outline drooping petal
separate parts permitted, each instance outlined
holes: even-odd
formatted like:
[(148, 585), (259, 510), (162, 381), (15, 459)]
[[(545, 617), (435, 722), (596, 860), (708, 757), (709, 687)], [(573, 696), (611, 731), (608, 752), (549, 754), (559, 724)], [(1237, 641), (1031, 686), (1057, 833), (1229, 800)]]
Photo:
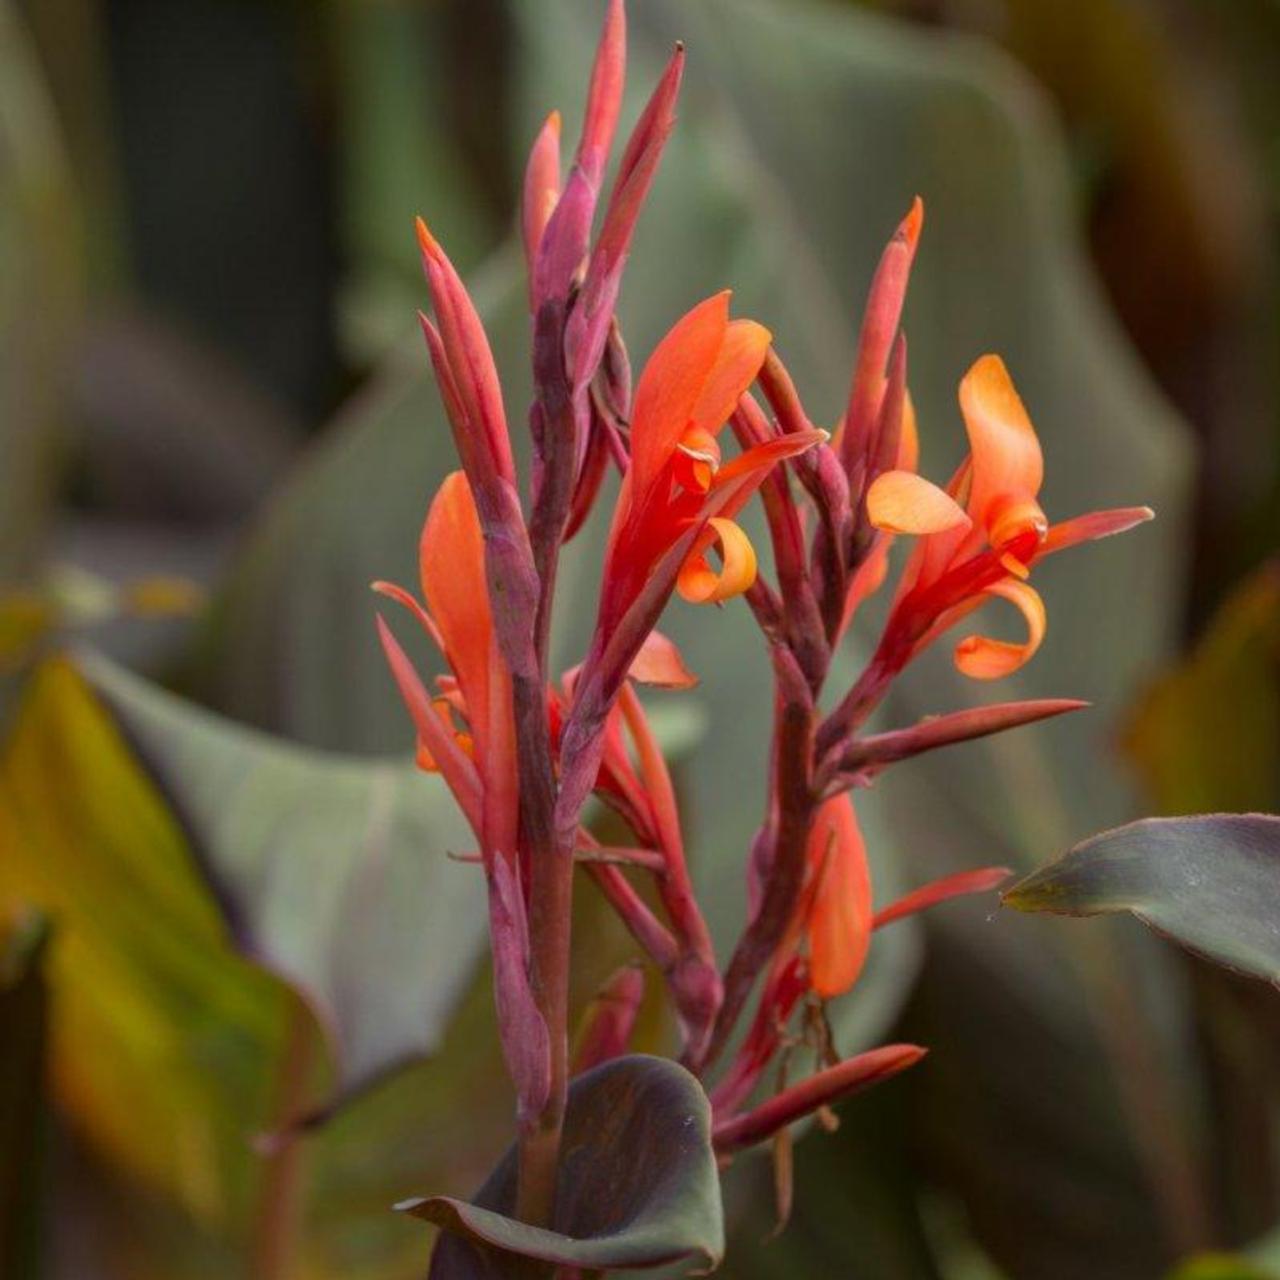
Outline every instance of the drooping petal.
[(719, 355), (728, 325), (729, 290), (704, 300), (680, 319), (660, 342), (643, 369), (636, 391), (631, 430), (631, 500), (638, 504), (671, 455), (690, 420)]
[(1001, 678), (1017, 670), (1031, 658), (1042, 642), (1047, 625), (1044, 605), (1038, 593), (1026, 583), (1013, 579), (1005, 579), (988, 588), (984, 594), (997, 596), (1015, 605), (1023, 615), (1028, 627), (1028, 639), (1021, 643), (1002, 641), (974, 635), (960, 641), (955, 648), (955, 664), (962, 673), (974, 679), (989, 680)]
[[(677, 589), (682, 598), (691, 603), (718, 603), (731, 598), (749, 589), (756, 579), (757, 563), (755, 551), (745, 532), (730, 519), (713, 518), (707, 522), (708, 541), (706, 546), (695, 550), (685, 561), (678, 578)], [(706, 553), (712, 542), (718, 542), (724, 561), (718, 571), (712, 567)]]
[(970, 517), (945, 491), (912, 471), (894, 470), (880, 475), (872, 484), (867, 495), (867, 510), (870, 521), (876, 527), (890, 533), (925, 535), (969, 525)]
[(968, 508), (974, 519), (989, 530), (988, 513), (994, 501), (1000, 498), (1035, 498), (1043, 481), (1043, 458), (1034, 428), (1001, 357), (991, 354), (982, 356), (963, 378), (958, 396), (970, 442), (973, 470)]
[(818, 877), (808, 921), (811, 981), (815, 993), (826, 1000), (847, 992), (860, 974), (869, 948), (872, 915), (870, 878), (865, 848), (850, 796), (846, 792), (824, 803), (809, 836), (808, 854), (811, 866)]
[(770, 331), (758, 323), (748, 320), (735, 320), (728, 324), (716, 361), (701, 391), (691, 416), (690, 424), (693, 429), (713, 434), (720, 430), (731, 415), (740, 398), (755, 380), (763, 363), (772, 339)]
[(641, 683), (671, 689), (688, 689), (697, 685), (699, 678), (687, 666), (676, 644), (661, 632), (655, 630), (650, 632), (632, 663), (628, 673), (631, 679)]

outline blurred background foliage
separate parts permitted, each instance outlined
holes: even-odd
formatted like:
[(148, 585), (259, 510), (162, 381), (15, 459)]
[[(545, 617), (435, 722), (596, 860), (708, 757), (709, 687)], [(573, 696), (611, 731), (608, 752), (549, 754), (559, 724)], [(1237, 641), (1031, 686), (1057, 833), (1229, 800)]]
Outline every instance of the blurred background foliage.
[[(600, 5), (580, 0), (0, 0), (0, 676), (6, 739), (0, 774), (0, 1275), (52, 1277), (408, 1277), (423, 1272), (427, 1229), (388, 1212), (405, 1195), (471, 1190), (506, 1140), (512, 1111), (492, 1030), (475, 875), (445, 857), (463, 837), (435, 781), (406, 775), (410, 736), (373, 641), (370, 578), (412, 579), (417, 525), (452, 455), (412, 320), (424, 297), (409, 223), (422, 211), (468, 276), (491, 328), (516, 429), (527, 397), (523, 288), (510, 228), (522, 152), (550, 106), (576, 121)], [(1280, 808), (1280, 528), (1280, 281), (1276, 273), (1280, 154), (1280, 10), (1269, 0), (879, 0), (633, 0), (631, 110), (677, 36), (691, 49), (681, 121), (638, 238), (620, 313), (636, 361), (693, 300), (732, 283), (738, 310), (769, 322), (817, 421), (839, 413), (864, 289), (883, 241), (916, 191), (929, 210), (906, 319), (927, 473), (943, 477), (961, 450), (953, 387), (976, 354), (1003, 351), (1045, 439), (1050, 514), (1147, 500), (1159, 522), (1045, 571), (1051, 637), (1010, 692), (1090, 697), (1092, 712), (891, 775), (864, 803), (880, 900), (936, 871), (1000, 861), (1029, 867), (1100, 827), (1143, 812)], [(767, 1246), (768, 1162), (743, 1158), (726, 1178), (737, 1231), (726, 1274), (962, 1280), (1269, 1276), (1280, 1209), (1280, 1025), (1274, 991), (1211, 971), (1126, 924), (1026, 920), (960, 904), (878, 939), (866, 976), (835, 1014), (846, 1052), (893, 1033), (933, 1048), (914, 1073), (845, 1107), (841, 1132), (799, 1144), (795, 1220)], [(763, 656), (740, 604), (713, 616), (673, 606), (666, 624), (705, 680), (694, 696), (655, 699), (720, 944), (732, 939), (768, 713)], [(579, 902), (578, 1001), (629, 955), (627, 941), (587, 890)], [(559, 652), (572, 661), (593, 603), (600, 526), (580, 537), (567, 569)], [(942, 660), (922, 662), (889, 715), (896, 721), (981, 700)], [(653, 1000), (644, 1045), (669, 1044), (668, 1016)]]

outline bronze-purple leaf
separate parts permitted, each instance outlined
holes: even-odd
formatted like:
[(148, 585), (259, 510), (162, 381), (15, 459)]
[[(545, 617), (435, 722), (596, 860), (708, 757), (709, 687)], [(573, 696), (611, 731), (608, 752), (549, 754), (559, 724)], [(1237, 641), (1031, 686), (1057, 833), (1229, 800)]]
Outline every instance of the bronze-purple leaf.
[(511, 1280), (551, 1276), (557, 1266), (595, 1271), (651, 1267), (684, 1261), (705, 1269), (717, 1264), (723, 1251), (723, 1221), (717, 1170), (711, 1144), (709, 1103), (696, 1078), (673, 1061), (634, 1054), (607, 1062), (573, 1081), (569, 1095), (553, 1228), (536, 1228), (515, 1220), (516, 1154), (510, 1148), (472, 1202), (439, 1196), (406, 1201), (397, 1207), (444, 1228), (432, 1260), (430, 1280)]
[(1002, 896), (1004, 904), (1024, 911), (1086, 916), (1129, 912), (1159, 932), (1226, 968), (1280, 985), (1280, 816), (1256, 814), (1216, 814), (1190, 817), (1144, 819), (1092, 837), (1052, 863), (1020, 881)]

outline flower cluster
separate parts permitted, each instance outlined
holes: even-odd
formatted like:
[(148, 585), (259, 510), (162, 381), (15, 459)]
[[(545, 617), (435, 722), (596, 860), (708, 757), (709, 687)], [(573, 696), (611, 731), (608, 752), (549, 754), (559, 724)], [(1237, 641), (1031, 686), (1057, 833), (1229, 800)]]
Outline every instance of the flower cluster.
[[(954, 648), (958, 670), (979, 681), (1003, 677), (1029, 660), (1045, 635), (1045, 607), (1027, 579), (1043, 556), (1149, 518), (1146, 508), (1102, 512), (1051, 525), (1038, 504), (1044, 464), (1033, 426), (1000, 358), (983, 355), (959, 384), (970, 455), (944, 488), (920, 477), (901, 313), (924, 216), (918, 199), (889, 242), (870, 287), (847, 407), (834, 434), (813, 427), (767, 328), (732, 316), (728, 291), (697, 303), (655, 348), (634, 385), (615, 307), (633, 230), (673, 123), (684, 53), (677, 48), (632, 133), (592, 238), (621, 103), (625, 37), (621, 1), (612, 0), (593, 71), (581, 139), (562, 184), (559, 115), (552, 114), (535, 140), (526, 172), (521, 227), (528, 266), (534, 384), (531, 474), (522, 498), (497, 371), (480, 319), (443, 249), (421, 221), (417, 229), (435, 317), (421, 322), (462, 468), (448, 477), (430, 505), (420, 543), (422, 601), (389, 583), (376, 586), (413, 613), (446, 667), (429, 690), (384, 621), (378, 621), (391, 669), (415, 724), (421, 767), (441, 773), (474, 831), (488, 884), (498, 1025), (519, 1100), (521, 1215), (547, 1221), (567, 1082), (572, 1072), (626, 1050), (638, 997), (638, 970), (616, 976), (606, 1022), (590, 1019), (574, 1063), (568, 1058), (569, 893), (576, 866), (595, 881), (665, 982), (682, 1031), (681, 1060), (707, 1083), (721, 1156), (785, 1132), (793, 1121), (914, 1062), (924, 1050), (902, 1044), (841, 1060), (822, 1007), (855, 986), (876, 929), (954, 895), (990, 889), (1007, 873), (996, 867), (946, 878), (877, 911), (852, 794), (891, 764), (929, 750), (1079, 708), (1068, 699), (1010, 703), (936, 716), (905, 729), (867, 735), (862, 728), (908, 662), (990, 599), (1013, 603), (1028, 624), (1021, 644), (969, 635)], [(689, 687), (695, 680), (656, 622), (675, 593), (696, 605), (744, 597), (772, 660), (774, 725), (759, 832), (744, 856), (749, 915), (726, 967), (719, 964), (689, 873), (675, 788), (635, 686)], [(620, 479), (605, 547), (595, 627), (581, 665), (561, 674), (547, 668), (559, 553), (597, 503), (611, 467)], [(834, 654), (864, 601), (887, 581), (891, 543), (914, 538), (870, 663), (829, 713), (820, 709)], [(803, 1043), (817, 1052), (819, 1070), (752, 1105), (764, 1075)], [(767, 522), (773, 578), (766, 577), (736, 515), (758, 495)], [(602, 845), (591, 829), (592, 797), (618, 813), (632, 835), (626, 847)], [(720, 1063), (744, 1018), (748, 1026), (731, 1061)]]

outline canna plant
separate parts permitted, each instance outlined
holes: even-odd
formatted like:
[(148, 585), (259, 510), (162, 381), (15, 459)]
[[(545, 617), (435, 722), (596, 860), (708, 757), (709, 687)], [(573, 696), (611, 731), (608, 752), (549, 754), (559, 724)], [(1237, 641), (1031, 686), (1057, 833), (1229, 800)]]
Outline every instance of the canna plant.
[[(713, 1267), (724, 1249), (717, 1172), (755, 1145), (773, 1143), (785, 1217), (791, 1128), (811, 1116), (834, 1125), (833, 1104), (918, 1062), (923, 1047), (895, 1043), (843, 1058), (824, 1011), (854, 988), (876, 930), (954, 896), (993, 890), (1009, 873), (995, 866), (949, 876), (876, 911), (854, 796), (887, 767), (921, 753), (1079, 709), (1067, 699), (1014, 702), (940, 714), (906, 728), (868, 734), (866, 724), (911, 661), (981, 606), (1002, 599), (1022, 613), (1028, 634), (1020, 644), (969, 634), (954, 646), (955, 666), (974, 681), (999, 679), (1030, 661), (1046, 630), (1045, 606), (1028, 579), (1043, 556), (1150, 519), (1146, 507), (1101, 511), (1051, 525), (1038, 502), (1044, 463), (1033, 426), (1001, 359), (983, 355), (961, 380), (959, 400), (970, 453), (945, 487), (920, 476), (901, 313), (924, 213), (917, 199), (888, 243), (869, 289), (846, 410), (832, 433), (814, 426), (766, 327), (733, 314), (728, 290), (695, 304), (656, 346), (635, 382), (615, 309), (633, 232), (674, 121), (685, 51), (677, 45), (622, 153), (607, 200), (602, 191), (621, 108), (625, 58), (623, 0), (609, 0), (575, 156), (562, 182), (559, 116), (553, 112), (533, 142), (520, 215), (528, 271), (534, 399), (528, 410), (532, 465), (522, 487), (498, 375), (481, 320), (442, 246), (420, 219), (417, 232), (434, 315), (420, 321), (461, 464), (431, 500), (420, 540), (420, 597), (388, 582), (374, 586), (415, 618), (445, 667), (427, 684), (382, 617), (380, 640), (417, 735), (419, 766), (441, 773), (472, 830), (487, 894), (498, 1032), (516, 1096), (516, 1142), (472, 1203), (435, 1196), (401, 1206), (441, 1227), (432, 1276), (581, 1275), (688, 1259)], [(657, 624), (673, 594), (696, 607), (743, 597), (772, 663), (773, 732), (758, 832), (743, 856), (748, 918), (722, 966), (692, 883), (674, 785), (637, 686), (689, 689), (697, 680)], [(620, 478), (603, 548), (596, 622), (580, 664), (552, 672), (548, 656), (560, 554), (589, 518), (611, 470)], [(571, 892), (577, 872), (590, 877), (631, 933), (645, 963), (616, 974), (576, 1028), (570, 1026)], [(868, 597), (886, 588), (891, 543), (913, 538), (870, 660), (849, 689), (831, 689), (831, 661)], [(679, 1062), (628, 1053), (647, 970), (659, 974), (679, 1026)], [(768, 527), (773, 581), (736, 516), (758, 498)], [(606, 844), (592, 830), (595, 804), (612, 809), (630, 833), (624, 845)], [(732, 615), (708, 610), (706, 626), (728, 627)]]

